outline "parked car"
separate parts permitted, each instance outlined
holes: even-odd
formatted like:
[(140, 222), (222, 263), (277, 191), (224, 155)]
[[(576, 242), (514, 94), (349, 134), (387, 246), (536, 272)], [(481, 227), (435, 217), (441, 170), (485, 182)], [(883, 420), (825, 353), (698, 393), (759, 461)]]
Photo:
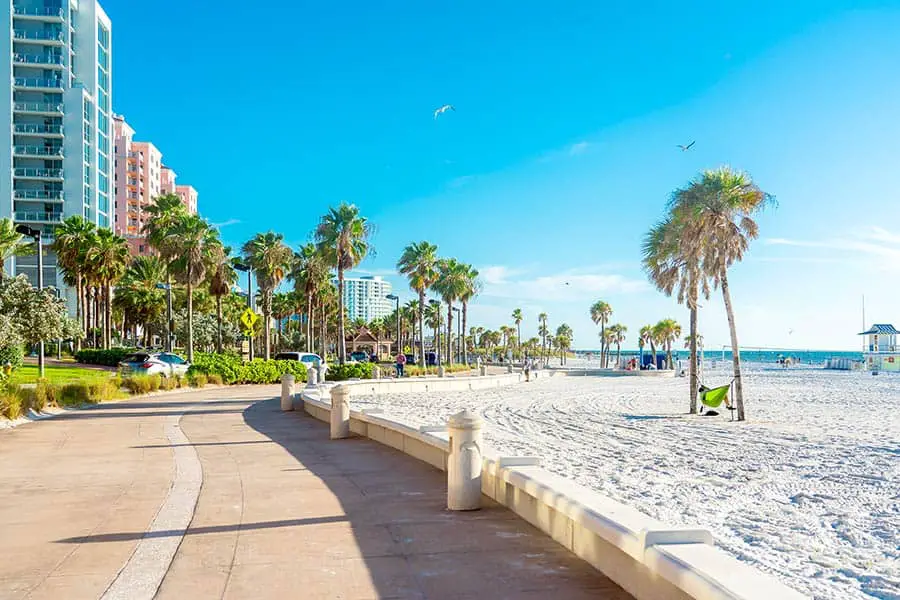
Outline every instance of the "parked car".
[(369, 353), (362, 351), (352, 352), (349, 356), (350, 360), (362, 363), (369, 362), (370, 358)]
[(311, 365), (318, 367), (323, 364), (327, 372), (327, 364), (318, 354), (303, 352), (282, 352), (275, 355), (275, 360), (289, 360), (298, 361), (306, 364), (307, 367)]
[(152, 353), (138, 352), (127, 357), (120, 362), (119, 366), (123, 375), (159, 375), (166, 377), (186, 375), (190, 363), (183, 358), (173, 353), (162, 352), (158, 353)]

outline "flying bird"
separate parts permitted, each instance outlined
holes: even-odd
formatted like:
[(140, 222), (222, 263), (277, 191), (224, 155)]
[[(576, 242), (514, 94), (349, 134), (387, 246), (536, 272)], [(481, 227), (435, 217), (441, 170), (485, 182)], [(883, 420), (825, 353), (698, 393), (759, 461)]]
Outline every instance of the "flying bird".
[(681, 149), (684, 152), (688, 151), (695, 143), (695, 141), (693, 141), (686, 145), (677, 145), (677, 147)]
[(434, 119), (437, 120), (438, 116), (444, 113), (449, 110), (455, 111), (455, 107), (449, 104), (445, 104), (434, 111)]

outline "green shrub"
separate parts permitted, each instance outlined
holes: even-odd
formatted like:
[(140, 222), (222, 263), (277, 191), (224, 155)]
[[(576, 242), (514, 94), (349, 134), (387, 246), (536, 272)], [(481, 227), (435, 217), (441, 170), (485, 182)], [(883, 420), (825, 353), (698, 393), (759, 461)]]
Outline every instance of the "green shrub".
[(54, 406), (58, 405), (61, 388), (59, 386), (52, 384), (45, 378), (41, 378), (37, 380), (37, 384), (34, 390), (34, 399), (31, 404), (31, 409), (41, 412), (48, 406)]
[(130, 392), (135, 395), (140, 395), (149, 393), (151, 390), (151, 376), (145, 375), (133, 375), (135, 376), (128, 377), (123, 380), (124, 387)]
[(91, 395), (90, 384), (82, 383), (71, 383), (63, 385), (60, 390), (59, 397), (59, 404), (66, 407), (75, 406), (91, 403)]
[(354, 378), (365, 379), (372, 379), (373, 363), (348, 363), (343, 365), (337, 364), (333, 365), (329, 365), (326, 375), (326, 380), (331, 381), (342, 381)]
[(4, 366), (8, 362), (14, 370), (22, 366), (23, 362), (24, 352), (22, 345), (17, 345), (5, 346), (0, 345), (0, 367)]
[(178, 380), (174, 377), (168, 377), (162, 379), (161, 384), (161, 389), (167, 391), (175, 389), (178, 387)]
[(208, 380), (209, 384), (216, 385), (223, 385), (223, 380), (222, 376), (216, 373), (212, 373), (208, 375)]
[(107, 402), (113, 400), (119, 388), (111, 381), (95, 381), (88, 384), (88, 395), (90, 403), (94, 403)]
[(22, 392), (19, 386), (7, 384), (0, 388), (0, 415), (8, 419), (13, 420), (19, 418), (23, 412)]
[(177, 375), (174, 379), (177, 388), (181, 388), (186, 386), (188, 385), (186, 376), (181, 375)]
[(127, 348), (113, 348), (109, 349), (84, 349), (75, 353), (75, 360), (80, 363), (110, 366), (116, 366), (126, 357), (135, 352), (135, 349)]
[(157, 374), (158, 375), (149, 375), (149, 382), (150, 392), (154, 392), (159, 390), (162, 384), (162, 376)]
[(244, 363), (238, 355), (228, 354), (218, 354), (196, 353), (192, 364), (188, 372), (189, 378), (202, 373), (211, 381), (210, 376), (214, 375), (218, 377), (222, 383), (231, 384), (242, 383), (265, 384), (279, 383), (283, 374), (289, 373), (294, 375), (296, 381), (305, 382), (306, 378), (307, 368), (305, 364), (297, 361), (282, 361), (258, 359)]
[(208, 379), (206, 375), (202, 373), (196, 373), (189, 376), (189, 380), (191, 387), (198, 388), (206, 387), (204, 386), (208, 383)]

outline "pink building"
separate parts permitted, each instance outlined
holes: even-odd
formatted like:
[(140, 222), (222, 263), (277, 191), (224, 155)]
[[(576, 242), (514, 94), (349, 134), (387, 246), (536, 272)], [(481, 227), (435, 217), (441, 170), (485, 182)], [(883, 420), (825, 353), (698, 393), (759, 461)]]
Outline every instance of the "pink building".
[(191, 185), (175, 185), (176, 173), (162, 164), (162, 154), (152, 143), (134, 141), (134, 131), (120, 115), (114, 115), (115, 153), (115, 220), (114, 231), (129, 240), (133, 255), (153, 255), (153, 250), (141, 234), (149, 216), (145, 210), (162, 194), (178, 194), (190, 214), (197, 214), (197, 192)]

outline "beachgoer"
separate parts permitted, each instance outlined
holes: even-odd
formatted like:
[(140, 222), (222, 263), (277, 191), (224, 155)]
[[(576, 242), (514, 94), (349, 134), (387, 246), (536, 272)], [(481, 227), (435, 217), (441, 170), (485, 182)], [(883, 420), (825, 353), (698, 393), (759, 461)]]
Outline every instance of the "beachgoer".
[(406, 356), (402, 353), (397, 353), (395, 360), (395, 365), (398, 379), (399, 378), (404, 376), (404, 367), (406, 363)]
[(527, 357), (524, 358), (523, 366), (526, 382), (530, 382), (531, 363)]

